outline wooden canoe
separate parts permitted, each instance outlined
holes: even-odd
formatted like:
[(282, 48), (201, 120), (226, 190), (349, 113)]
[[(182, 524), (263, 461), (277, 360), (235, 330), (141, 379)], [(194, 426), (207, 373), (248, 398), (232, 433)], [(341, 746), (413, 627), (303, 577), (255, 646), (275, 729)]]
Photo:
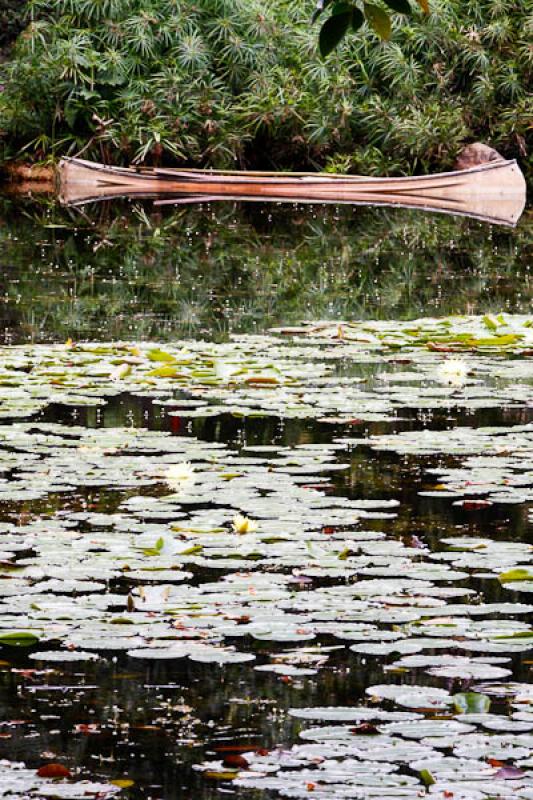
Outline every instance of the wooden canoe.
[(67, 205), (79, 205), (96, 200), (120, 197), (159, 199), (159, 204), (229, 199), (233, 200), (322, 203), (347, 203), (363, 205), (397, 206), (464, 215), (502, 224), (515, 225), (524, 210), (526, 195), (525, 179), (515, 161), (500, 160), (466, 170), (432, 175), (394, 178), (378, 178), (320, 173), (287, 173), (247, 172), (136, 167), (114, 167), (74, 158), (65, 158), (59, 163), (60, 200)]

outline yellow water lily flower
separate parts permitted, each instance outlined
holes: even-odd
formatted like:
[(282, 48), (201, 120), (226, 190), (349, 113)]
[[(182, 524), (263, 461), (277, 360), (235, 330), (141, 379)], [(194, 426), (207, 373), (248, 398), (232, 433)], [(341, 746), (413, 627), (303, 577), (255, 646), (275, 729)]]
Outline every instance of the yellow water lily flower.
[(233, 518), (232, 522), (232, 526), (235, 533), (240, 534), (244, 534), (251, 533), (257, 530), (258, 526), (257, 522), (250, 519), (246, 516), (240, 514), (236, 514)]

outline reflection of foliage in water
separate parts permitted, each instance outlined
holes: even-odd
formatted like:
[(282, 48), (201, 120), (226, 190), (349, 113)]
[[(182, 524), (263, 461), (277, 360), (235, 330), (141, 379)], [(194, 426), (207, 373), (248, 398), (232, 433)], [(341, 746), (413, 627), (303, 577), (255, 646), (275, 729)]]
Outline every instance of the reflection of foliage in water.
[(527, 311), (531, 294), (529, 265), (533, 246), (533, 228), (526, 222), (516, 230), (489, 228), (471, 220), (396, 210), (346, 208), (218, 205), (207, 210), (194, 208), (165, 209), (164, 213), (139, 205), (101, 206), (88, 213), (43, 206), (21, 205), (5, 200), (0, 208), (1, 264), (5, 289), (2, 324), (19, 338), (62, 339), (68, 337), (170, 338), (177, 335), (221, 336), (232, 330), (250, 332), (272, 324), (310, 318), (412, 317), (433, 312), (440, 314), (496, 310)]

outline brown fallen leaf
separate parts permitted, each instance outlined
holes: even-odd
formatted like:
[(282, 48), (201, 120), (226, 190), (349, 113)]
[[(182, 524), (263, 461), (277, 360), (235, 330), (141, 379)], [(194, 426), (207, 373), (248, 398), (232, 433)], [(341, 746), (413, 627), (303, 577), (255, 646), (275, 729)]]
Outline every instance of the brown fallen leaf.
[(228, 754), (224, 756), (223, 761), (224, 766), (240, 769), (248, 769), (249, 765), (248, 761), (241, 755), (233, 753), (235, 754)]
[(355, 735), (378, 735), (379, 733), (378, 729), (373, 723), (364, 722), (360, 724), (350, 728), (350, 732)]

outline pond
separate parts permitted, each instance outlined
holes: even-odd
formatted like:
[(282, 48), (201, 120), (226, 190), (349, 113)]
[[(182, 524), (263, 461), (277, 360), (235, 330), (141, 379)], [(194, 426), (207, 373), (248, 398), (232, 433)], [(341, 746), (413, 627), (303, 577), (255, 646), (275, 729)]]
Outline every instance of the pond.
[(533, 227), (528, 217), (515, 229), (492, 228), (471, 220), (399, 210), (225, 204), (160, 209), (118, 202), (68, 210), (45, 201), (5, 199), (0, 204), (1, 343), (0, 380), (0, 797), (37, 798), (280, 798), (533, 798), (533, 687), (531, 680), (533, 561), (533, 327), (531, 274)]

